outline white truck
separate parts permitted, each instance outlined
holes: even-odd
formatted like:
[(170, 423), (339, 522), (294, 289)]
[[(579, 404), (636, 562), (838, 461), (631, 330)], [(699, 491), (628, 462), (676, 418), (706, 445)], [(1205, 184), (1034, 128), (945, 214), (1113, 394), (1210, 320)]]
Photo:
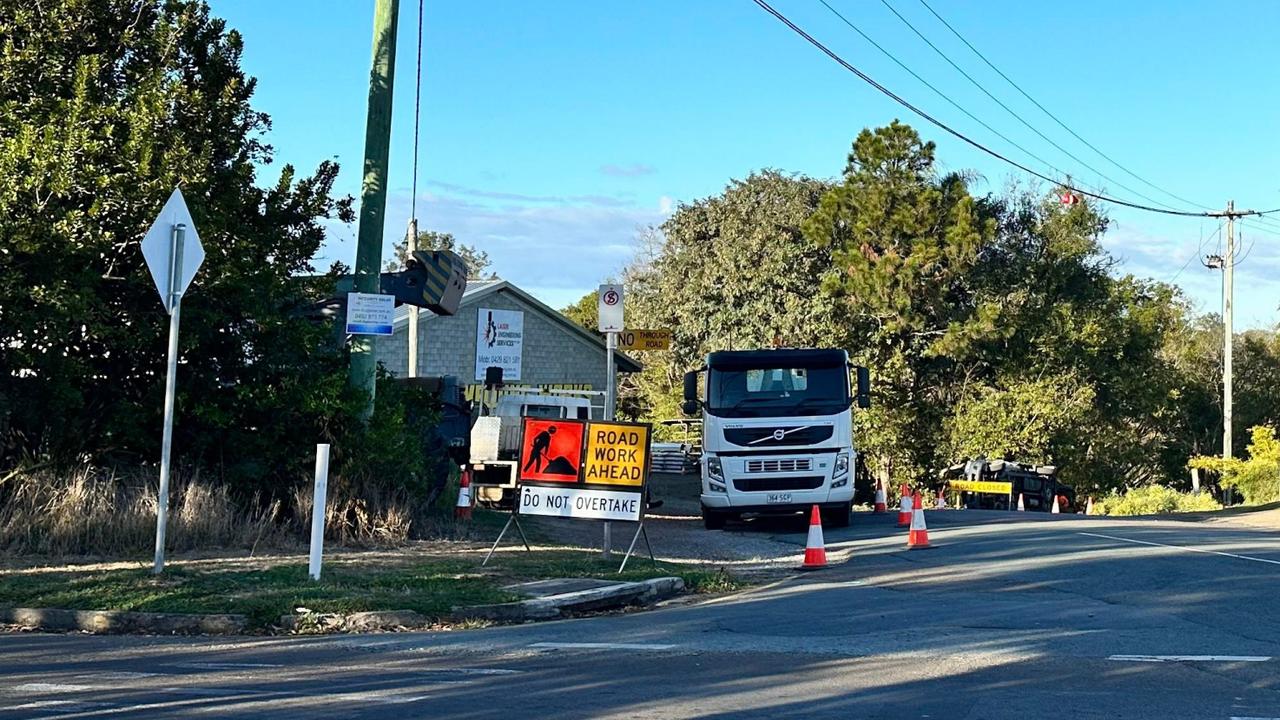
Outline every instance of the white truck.
[(477, 418), (471, 430), (470, 467), (477, 500), (496, 505), (507, 505), (514, 496), (516, 482), (520, 437), (523, 417), (566, 419), (602, 419), (603, 408), (592, 404), (586, 393), (575, 391), (577, 395), (531, 393), (500, 396), (492, 414)]
[[(819, 505), (825, 526), (848, 526), (853, 495), (854, 456), (852, 407), (870, 407), (869, 374), (865, 368), (851, 366), (846, 351), (835, 349), (779, 349), (710, 352), (703, 367), (685, 375), (683, 412), (691, 416), (701, 411), (703, 427), (701, 510), (706, 529), (723, 529), (726, 520), (748, 514), (796, 513)], [(856, 379), (856, 393), (851, 391), (851, 373)]]

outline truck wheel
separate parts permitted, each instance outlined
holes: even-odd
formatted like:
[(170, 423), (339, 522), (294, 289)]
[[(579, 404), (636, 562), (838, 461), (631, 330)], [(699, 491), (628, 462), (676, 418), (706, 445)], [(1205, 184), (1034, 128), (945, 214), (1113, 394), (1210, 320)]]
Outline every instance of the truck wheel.
[(704, 505), (702, 508), (702, 516), (705, 529), (710, 530), (720, 530), (724, 528), (727, 518), (726, 514), (714, 511), (709, 509)]
[(823, 508), (822, 515), (823, 522), (826, 527), (837, 528), (844, 528), (850, 526), (850, 518), (851, 510), (849, 504), (832, 508)]

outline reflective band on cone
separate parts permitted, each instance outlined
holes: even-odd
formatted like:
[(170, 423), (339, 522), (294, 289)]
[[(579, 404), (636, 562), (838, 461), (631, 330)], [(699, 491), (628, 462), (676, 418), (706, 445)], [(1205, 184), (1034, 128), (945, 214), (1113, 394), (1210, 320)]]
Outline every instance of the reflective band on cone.
[(800, 569), (805, 570), (812, 570), (826, 567), (826, 555), (821, 523), (821, 517), (818, 505), (813, 505), (811, 515), (807, 541), (803, 563)]
[(908, 549), (922, 549), (930, 547), (920, 494), (917, 492), (913, 499), (913, 507), (908, 538)]
[(1025, 510), (1024, 497), (1022, 493), (1019, 493), (1017, 505), (1017, 510), (1021, 512)]
[(874, 504), (874, 512), (879, 513), (883, 513), (887, 512), (887, 502), (885, 490), (882, 481), (877, 481)]
[(1051, 510), (1051, 514), (1060, 514), (1060, 508), (1058, 498), (1055, 494)]
[(472, 493), (470, 485), (470, 480), (471, 474), (469, 469), (461, 471), (460, 485), (457, 503), (455, 507), (455, 519), (470, 519), (471, 515), (472, 497)]

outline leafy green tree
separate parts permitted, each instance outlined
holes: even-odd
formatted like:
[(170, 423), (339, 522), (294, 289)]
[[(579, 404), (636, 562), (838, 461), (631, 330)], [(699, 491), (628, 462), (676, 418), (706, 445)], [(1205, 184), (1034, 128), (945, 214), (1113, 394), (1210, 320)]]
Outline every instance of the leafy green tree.
[(933, 143), (923, 141), (911, 127), (895, 122), (886, 127), (862, 131), (852, 145), (842, 183), (828, 191), (804, 226), (804, 237), (816, 247), (828, 248), (838, 272), (827, 274), (823, 289), (840, 306), (844, 339), (859, 361), (871, 368), (878, 409), (859, 418), (864, 450), (885, 466), (920, 479), (947, 462), (938, 454), (939, 438), (963, 370), (960, 366), (968, 344), (1000, 335), (997, 303), (977, 303), (972, 278), (984, 248), (992, 246), (996, 223), (968, 193), (963, 176), (936, 174)]
[(632, 402), (635, 414), (657, 420), (678, 417), (682, 374), (699, 366), (708, 352), (725, 349), (748, 349), (781, 345), (793, 347), (831, 346), (837, 343), (835, 305), (817, 291), (823, 276), (832, 271), (830, 251), (804, 238), (800, 226), (813, 211), (828, 185), (815, 179), (766, 170), (732, 182), (721, 194), (681, 206), (659, 229), (642, 234), (640, 255), (624, 274), (629, 326), (673, 330), (672, 350), (644, 353), (645, 369), (623, 393), (622, 403)]
[(1280, 499), (1280, 441), (1277, 437), (1275, 427), (1255, 426), (1248, 429), (1252, 439), (1247, 449), (1248, 459), (1233, 458), (1229, 460), (1213, 456), (1196, 456), (1188, 462), (1190, 467), (1214, 472), (1221, 475), (1221, 486), (1239, 489), (1243, 494), (1247, 503), (1254, 504), (1269, 502)]
[(273, 157), (263, 138), (270, 120), (250, 105), (256, 82), (241, 71), (242, 38), (193, 0), (50, 0), (37, 3), (0, 0), (0, 325), (0, 408), (6, 465), (26, 456), (133, 463), (157, 458), (168, 323), (138, 245), (172, 188), (181, 186), (208, 255), (182, 305), (175, 457), (251, 491), (280, 492), (301, 473), (314, 442), (350, 434), (345, 411), (352, 401), (343, 381), (344, 357), (330, 346), (331, 329), (304, 318), (309, 303), (332, 292), (332, 275), (307, 281), (328, 219), (352, 220), (351, 200), (331, 195), (338, 165), (326, 162), (307, 176), (286, 165), (261, 188), (257, 176)]
[(583, 327), (594, 332), (598, 330), (598, 298), (596, 292), (589, 292), (573, 304), (561, 310), (562, 314)]
[[(418, 231), (417, 246), (422, 251), (439, 250), (447, 250), (455, 252), (466, 262), (468, 269), (468, 279), (477, 280), (493, 279), (498, 276), (490, 270), (492, 263), (487, 253), (472, 246), (458, 242), (452, 234), (427, 230)], [(393, 248), (394, 258), (385, 264), (385, 270), (391, 272), (397, 271), (405, 267), (409, 258), (407, 238), (394, 244)]]

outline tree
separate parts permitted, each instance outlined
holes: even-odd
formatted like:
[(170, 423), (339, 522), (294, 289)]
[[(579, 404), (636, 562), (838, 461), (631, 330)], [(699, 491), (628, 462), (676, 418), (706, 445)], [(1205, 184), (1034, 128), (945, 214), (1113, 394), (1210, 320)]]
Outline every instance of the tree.
[(714, 350), (771, 347), (777, 344), (796, 347), (829, 346), (835, 341), (834, 304), (817, 292), (822, 277), (831, 271), (830, 252), (804, 238), (800, 227), (829, 185), (819, 180), (767, 170), (731, 182), (721, 194), (681, 206), (659, 229), (641, 235), (641, 253), (625, 273), (628, 324), (649, 328), (670, 328), (673, 332), (672, 350), (645, 353), (645, 369), (622, 398), (639, 415), (658, 420), (679, 416), (681, 376), (701, 364), (706, 354)]
[(283, 489), (315, 441), (343, 431), (343, 356), (329, 346), (330, 329), (303, 319), (297, 310), (332, 290), (331, 275), (307, 282), (328, 218), (351, 222), (351, 199), (332, 197), (338, 165), (326, 162), (307, 176), (286, 165), (266, 188), (255, 185), (259, 170), (272, 161), (271, 148), (262, 141), (270, 120), (250, 105), (256, 82), (241, 71), (242, 38), (192, 0), (52, 0), (35, 4), (0, 0), (0, 108), (0, 367), (5, 463), (30, 455), (134, 462), (157, 457), (168, 325), (138, 243), (173, 187), (181, 186), (206, 249), (206, 260), (183, 302), (175, 445), (181, 461), (206, 468), (247, 488)]
[[(417, 243), (418, 249), (422, 251), (447, 250), (455, 252), (467, 263), (469, 280), (485, 280), (494, 279), (498, 276), (489, 270), (492, 264), (487, 252), (479, 250), (472, 246), (458, 242), (452, 234), (427, 230), (418, 232)], [(407, 238), (393, 244), (394, 258), (386, 263), (384, 269), (389, 272), (397, 271), (405, 267), (409, 258)]]
[(925, 479), (931, 470), (949, 464), (937, 453), (944, 422), (964, 372), (960, 364), (970, 344), (999, 335), (998, 305), (977, 300), (971, 278), (984, 249), (991, 246), (997, 225), (992, 213), (970, 196), (960, 175), (938, 176), (934, 169), (934, 144), (923, 141), (912, 128), (896, 121), (887, 127), (862, 131), (853, 143), (842, 183), (828, 191), (804, 226), (804, 237), (815, 246), (827, 248), (837, 272), (828, 274), (822, 288), (839, 305), (845, 324), (841, 336), (860, 363), (871, 368), (877, 402), (872, 412), (859, 415), (862, 445), (882, 469), (892, 467), (912, 478)]
[(598, 302), (597, 292), (592, 291), (586, 294), (573, 304), (561, 310), (561, 313), (584, 328), (593, 332), (598, 332)]

